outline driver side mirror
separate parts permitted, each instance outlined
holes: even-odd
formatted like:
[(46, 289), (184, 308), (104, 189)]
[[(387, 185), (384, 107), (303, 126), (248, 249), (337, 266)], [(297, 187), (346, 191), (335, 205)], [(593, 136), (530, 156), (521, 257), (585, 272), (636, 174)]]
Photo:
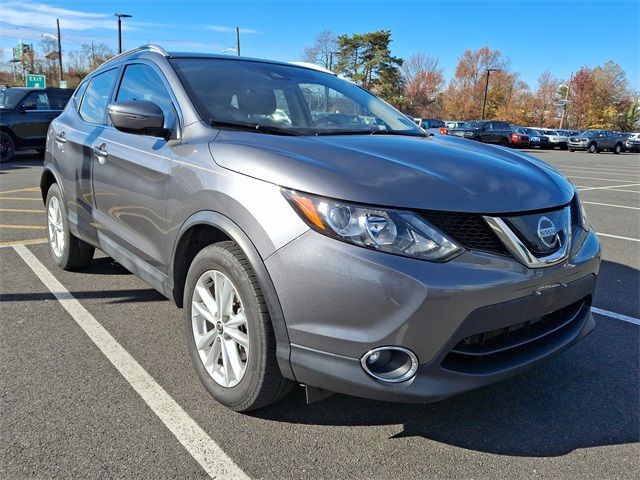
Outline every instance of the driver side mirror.
[(164, 124), (164, 115), (159, 106), (152, 102), (146, 101), (135, 101), (129, 101), (113, 102), (109, 104), (108, 109), (109, 116), (114, 127), (119, 130), (127, 133), (162, 137), (168, 139), (172, 133), (171, 130), (163, 128)]

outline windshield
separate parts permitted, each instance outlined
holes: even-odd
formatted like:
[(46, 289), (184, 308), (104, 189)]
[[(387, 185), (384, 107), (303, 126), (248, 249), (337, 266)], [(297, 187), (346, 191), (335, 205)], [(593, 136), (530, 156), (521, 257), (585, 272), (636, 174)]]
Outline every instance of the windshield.
[(546, 130), (542, 131), (547, 135), (558, 136), (559, 134), (558, 132), (551, 130)]
[(330, 74), (301, 67), (240, 60), (201, 58), (179, 58), (170, 60), (203, 119), (221, 127), (256, 127), (250, 131), (302, 135), (367, 134), (382, 133), (421, 136), (426, 136), (410, 119), (373, 95), (354, 84)]
[(526, 133), (532, 135), (541, 135), (543, 134), (539, 131), (535, 129), (529, 128), (525, 128)]
[(485, 122), (475, 121), (470, 121), (463, 124), (465, 129), (478, 129), (482, 128)]
[(6, 89), (0, 90), (0, 109), (8, 109), (15, 108), (19, 102), (24, 96), (25, 92), (21, 90), (11, 89)]

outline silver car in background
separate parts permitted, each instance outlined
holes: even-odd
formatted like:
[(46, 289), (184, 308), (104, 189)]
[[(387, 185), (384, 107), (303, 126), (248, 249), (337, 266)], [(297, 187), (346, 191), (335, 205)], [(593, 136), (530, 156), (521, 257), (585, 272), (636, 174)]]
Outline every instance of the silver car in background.
[[(182, 308), (186, 344), (198, 376), (214, 398), (238, 412), (257, 409), (283, 398), (296, 384), (305, 384), (309, 402), (335, 392), (388, 401), (425, 402), (440, 400), (515, 375), (572, 346), (596, 326), (590, 310), (600, 262), (600, 245), (586, 218), (576, 189), (562, 173), (535, 157), (513, 150), (441, 135), (429, 136), (401, 113), (363, 89), (332, 74), (285, 63), (220, 55), (169, 53), (156, 46), (145, 46), (112, 58), (84, 79), (63, 113), (50, 124), (41, 184), (52, 260), (63, 269), (82, 269), (90, 263), (97, 247)], [(170, 327), (157, 318), (158, 329)]]
[(569, 135), (567, 135), (559, 131), (548, 129), (542, 129), (538, 128), (544, 135), (548, 137), (548, 148), (554, 149), (559, 148), (563, 150), (567, 150), (568, 148)]

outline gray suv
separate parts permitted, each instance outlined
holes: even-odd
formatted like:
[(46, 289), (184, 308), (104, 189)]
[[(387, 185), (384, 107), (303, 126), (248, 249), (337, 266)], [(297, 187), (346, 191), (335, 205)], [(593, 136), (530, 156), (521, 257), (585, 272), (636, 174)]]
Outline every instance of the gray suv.
[(89, 264), (97, 247), (184, 309), (185, 338), (197, 372), (209, 392), (220, 402), (240, 412), (263, 407), (285, 396), (296, 383), (305, 384), (310, 402), (334, 392), (399, 402), (428, 402), (446, 398), (516, 374), (577, 342), (595, 328), (590, 308), (600, 262), (600, 245), (586, 219), (576, 189), (562, 174), (540, 160), (523, 153), (446, 136), (429, 137), (408, 118), (363, 89), (332, 74), (284, 63), (214, 55), (170, 53), (152, 45), (118, 55), (83, 80), (65, 110), (50, 126), (41, 188), (47, 211), (52, 259), (63, 269), (79, 269)]

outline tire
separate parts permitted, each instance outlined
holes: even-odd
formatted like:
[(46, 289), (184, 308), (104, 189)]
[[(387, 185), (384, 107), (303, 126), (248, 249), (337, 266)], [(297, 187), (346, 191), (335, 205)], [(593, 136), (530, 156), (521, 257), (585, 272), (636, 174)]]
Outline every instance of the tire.
[(616, 144), (613, 150), (613, 153), (616, 154), (620, 154), (622, 152), (622, 148), (620, 144)]
[(15, 153), (15, 143), (12, 136), (8, 133), (4, 131), (0, 131), (0, 162), (4, 162), (8, 161), (12, 159)]
[(59, 268), (70, 271), (80, 269), (85, 267), (92, 261), (95, 248), (74, 236), (70, 231), (67, 216), (67, 212), (57, 184), (53, 184), (49, 189), (46, 200), (47, 227), (50, 252), (54, 261)]
[(500, 143), (500, 145), (504, 147), (508, 147), (510, 146), (509, 141), (505, 138), (503, 138)]
[(569, 152), (574, 152), (576, 151), (572, 148), (568, 148)]
[(588, 148), (588, 153), (593, 153), (591, 154), (598, 153), (599, 153), (598, 150), (597, 144), (595, 143), (591, 143)]
[[(186, 280), (184, 302), (184, 328), (187, 345), (197, 373), (208, 392), (219, 402), (236, 411), (241, 412), (262, 408), (283, 398), (289, 393), (295, 384), (282, 376), (277, 363), (275, 338), (268, 309), (254, 271), (240, 247), (234, 241), (225, 241), (208, 246), (201, 250), (190, 265)], [(217, 288), (230, 288), (230, 299), (222, 309), (222, 314), (218, 316)], [(199, 349), (196, 343), (196, 335), (201, 342)], [(235, 338), (242, 339), (243, 346)]]

